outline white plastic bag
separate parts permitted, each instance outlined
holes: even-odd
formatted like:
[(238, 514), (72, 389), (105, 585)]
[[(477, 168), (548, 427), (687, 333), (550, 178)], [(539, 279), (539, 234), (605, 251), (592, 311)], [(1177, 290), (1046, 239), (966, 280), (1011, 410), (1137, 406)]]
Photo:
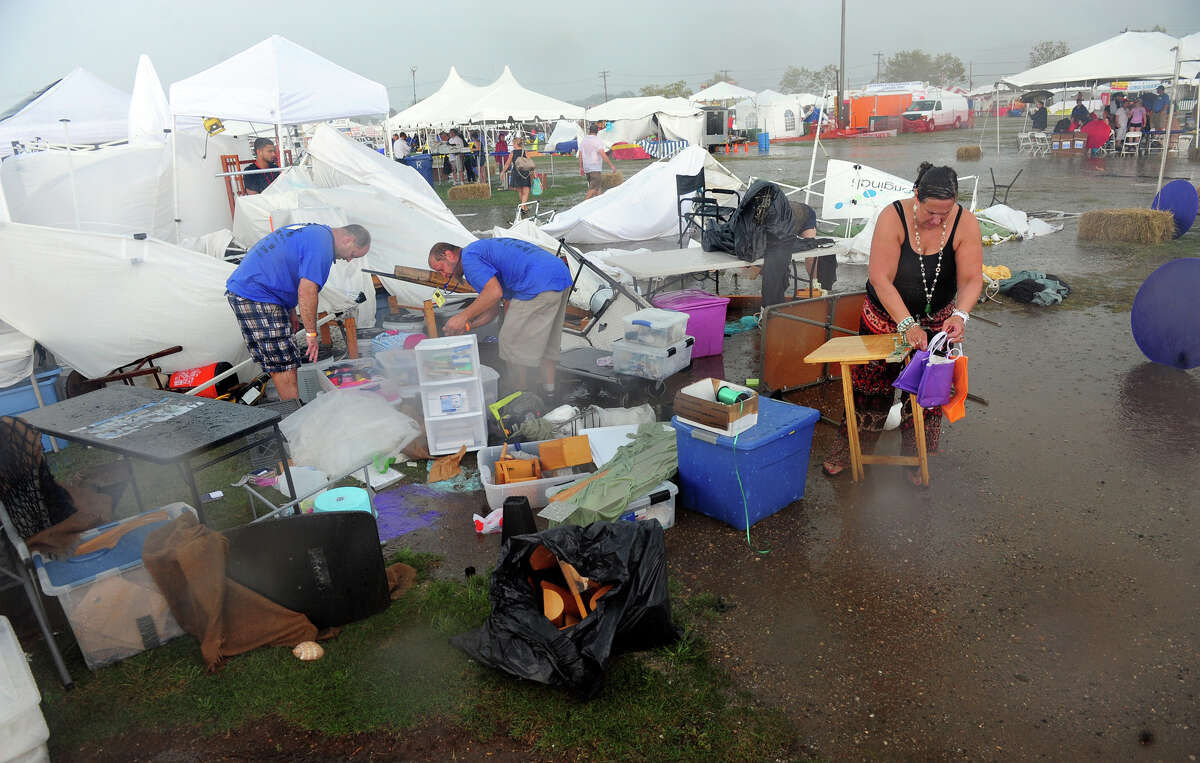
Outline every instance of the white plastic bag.
[(656, 418), (653, 408), (647, 403), (633, 408), (615, 408), (599, 409), (599, 425), (603, 427), (611, 426), (634, 425), (653, 422)]
[(473, 521), (477, 534), (494, 534), (502, 531), (503, 517), (503, 508), (499, 508), (492, 511), (485, 517), (475, 514), (473, 516)]
[(340, 475), (369, 462), (376, 456), (387, 456), (396, 454), (420, 434), (420, 428), (411, 418), (396, 410), (382, 396), (366, 391), (340, 390), (322, 394), (280, 423), (280, 428), (287, 440), (289, 452), (296, 463), (314, 467), (330, 475)]

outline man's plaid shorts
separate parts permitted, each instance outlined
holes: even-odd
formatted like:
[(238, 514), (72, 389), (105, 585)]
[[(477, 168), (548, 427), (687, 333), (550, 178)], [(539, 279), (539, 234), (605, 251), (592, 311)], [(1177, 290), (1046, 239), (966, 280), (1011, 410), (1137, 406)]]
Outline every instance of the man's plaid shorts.
[(291, 324), (288, 312), (282, 305), (252, 301), (227, 291), (226, 297), (236, 316), (239, 326), (252, 357), (266, 373), (276, 373), (298, 368), (303, 361), (291, 338)]

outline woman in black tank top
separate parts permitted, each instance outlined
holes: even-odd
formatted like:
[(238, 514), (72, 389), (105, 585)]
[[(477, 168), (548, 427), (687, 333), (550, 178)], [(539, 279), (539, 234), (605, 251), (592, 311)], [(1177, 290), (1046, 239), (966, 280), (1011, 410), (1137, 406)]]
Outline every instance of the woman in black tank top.
[[(957, 176), (952, 168), (921, 164), (913, 198), (895, 202), (880, 213), (872, 241), (869, 265), (869, 280), (860, 323), (860, 334), (903, 334), (910, 347), (924, 349), (933, 333), (944, 330), (955, 343), (962, 340), (968, 318), (982, 291), (982, 238), (977, 218), (956, 202), (958, 190)], [(878, 361), (852, 367), (852, 377), (862, 449), (868, 453), (882, 429), (893, 400), (893, 384), (903, 365)], [(938, 451), (942, 412), (940, 407), (924, 411), (927, 449), (930, 454)], [(823, 464), (829, 475), (840, 474), (850, 463), (844, 430), (841, 443)], [(910, 408), (904, 405), (901, 424), (903, 453), (916, 453)]]

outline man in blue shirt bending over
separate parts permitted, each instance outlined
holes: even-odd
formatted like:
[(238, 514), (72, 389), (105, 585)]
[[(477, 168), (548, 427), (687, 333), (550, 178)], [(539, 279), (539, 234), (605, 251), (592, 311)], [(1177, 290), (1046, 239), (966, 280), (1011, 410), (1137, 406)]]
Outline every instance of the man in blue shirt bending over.
[(511, 383), (518, 390), (527, 390), (529, 371), (540, 367), (544, 391), (554, 392), (556, 364), (559, 356), (563, 321), (572, 283), (570, 271), (562, 260), (532, 243), (510, 238), (477, 240), (464, 248), (440, 241), (431, 248), (428, 260), (430, 267), (448, 278), (463, 277), (480, 295), (473, 303), (447, 321), (443, 331), (449, 335), (465, 333), (471, 324), (484, 325), (498, 314), (501, 299), (508, 301), (499, 337), (499, 355), (508, 365)]
[(335, 259), (351, 260), (364, 256), (370, 248), (370, 235), (364, 227), (354, 224), (339, 228), (315, 224), (287, 226), (269, 234), (251, 248), (226, 283), (226, 294), (253, 359), (271, 376), (280, 400), (298, 398), (297, 369), (303, 360), (292, 342), (290, 312), (297, 307), (307, 336), (306, 356), (315, 362), (319, 348), (316, 326), (318, 292), (327, 280)]

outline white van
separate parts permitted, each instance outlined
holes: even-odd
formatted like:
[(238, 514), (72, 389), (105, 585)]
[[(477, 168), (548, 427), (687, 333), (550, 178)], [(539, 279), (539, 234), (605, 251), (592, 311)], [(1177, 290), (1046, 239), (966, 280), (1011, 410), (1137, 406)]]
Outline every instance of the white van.
[(959, 128), (968, 126), (970, 115), (969, 105), (966, 98), (960, 94), (933, 92), (922, 98), (916, 99), (902, 115), (902, 132), (924, 132), (940, 129)]

